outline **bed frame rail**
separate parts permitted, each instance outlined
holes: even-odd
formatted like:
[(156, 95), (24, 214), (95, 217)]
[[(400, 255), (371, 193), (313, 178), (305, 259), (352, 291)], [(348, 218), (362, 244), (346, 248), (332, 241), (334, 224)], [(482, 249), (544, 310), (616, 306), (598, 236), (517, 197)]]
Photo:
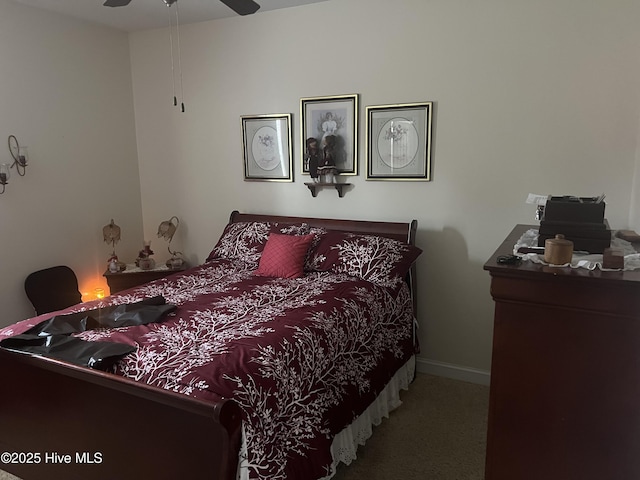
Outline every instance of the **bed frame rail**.
[(105, 480), (146, 478), (159, 479), (200, 478), (235, 480), (241, 434), (240, 408), (233, 401), (204, 402), (183, 395), (136, 383), (126, 378), (77, 366), (60, 361), (0, 349), (0, 363), (3, 373), (0, 394), (0, 452), (9, 452), (14, 458), (4, 458), (0, 468), (27, 480), (48, 480), (52, 478)]

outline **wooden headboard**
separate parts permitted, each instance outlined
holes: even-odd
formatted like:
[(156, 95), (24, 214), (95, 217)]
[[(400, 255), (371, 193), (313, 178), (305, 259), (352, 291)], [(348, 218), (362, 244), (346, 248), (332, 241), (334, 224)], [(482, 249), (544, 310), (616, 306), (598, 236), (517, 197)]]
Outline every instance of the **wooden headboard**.
[[(417, 228), (417, 220), (413, 220), (407, 223), (399, 222), (385, 222), (320, 218), (308, 217), (280, 216), (274, 215), (241, 213), (236, 210), (231, 213), (229, 223), (246, 222), (265, 222), (294, 223), (306, 223), (314, 227), (320, 227), (331, 230), (387, 237), (414, 245)], [(417, 307), (416, 266), (414, 262), (406, 280), (410, 287), (415, 315), (417, 315)]]

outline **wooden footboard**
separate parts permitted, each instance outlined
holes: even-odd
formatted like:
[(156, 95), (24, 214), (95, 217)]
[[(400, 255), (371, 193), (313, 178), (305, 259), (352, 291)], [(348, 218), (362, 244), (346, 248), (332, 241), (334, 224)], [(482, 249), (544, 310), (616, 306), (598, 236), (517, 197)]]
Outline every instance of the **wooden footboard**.
[(62, 478), (66, 480), (81, 479), (171, 479), (188, 478), (230, 480), (235, 478), (240, 441), (241, 423), (240, 408), (232, 401), (206, 402), (134, 382), (128, 379), (51, 359), (0, 350), (0, 441), (1, 469), (27, 480)]

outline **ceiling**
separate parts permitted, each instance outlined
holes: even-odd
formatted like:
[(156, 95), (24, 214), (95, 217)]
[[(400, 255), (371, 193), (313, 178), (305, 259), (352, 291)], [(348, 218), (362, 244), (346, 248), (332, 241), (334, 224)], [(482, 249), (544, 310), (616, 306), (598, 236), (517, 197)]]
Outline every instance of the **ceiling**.
[[(104, 0), (12, 0), (17, 3), (50, 11), (100, 24), (128, 32), (153, 28), (165, 27), (169, 25), (169, 17), (166, 6), (163, 0), (134, 0), (127, 6), (113, 8), (102, 6)], [(181, 0), (177, 1), (180, 23), (185, 24), (236, 16), (237, 14), (218, 0)], [(320, 2), (325, 0), (256, 0), (261, 6), (256, 15), (262, 12)], [(175, 25), (175, 5), (170, 10)]]

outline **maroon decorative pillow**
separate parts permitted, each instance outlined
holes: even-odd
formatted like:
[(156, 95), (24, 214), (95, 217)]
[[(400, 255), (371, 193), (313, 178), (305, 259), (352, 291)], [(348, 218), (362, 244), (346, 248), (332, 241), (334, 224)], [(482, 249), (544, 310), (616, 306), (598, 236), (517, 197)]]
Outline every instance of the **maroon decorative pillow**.
[(387, 287), (395, 288), (404, 280), (412, 264), (422, 252), (420, 248), (390, 238), (371, 235), (361, 235), (335, 231), (328, 231), (320, 240), (318, 244), (309, 255), (307, 265), (318, 271), (330, 271), (336, 273), (343, 273), (356, 277)]
[(275, 222), (237, 222), (227, 224), (221, 236), (216, 245), (207, 257), (207, 262), (217, 258), (221, 258), (233, 260), (239, 260), (252, 268), (256, 268), (268, 239), (271, 232), (292, 235), (306, 234), (308, 231), (308, 224), (279, 224)]
[(314, 237), (313, 235), (300, 235), (300, 236), (271, 233), (265, 246), (261, 256), (258, 269), (254, 273), (259, 276), (277, 277), (284, 278), (297, 278), (302, 276), (305, 259), (309, 246)]

